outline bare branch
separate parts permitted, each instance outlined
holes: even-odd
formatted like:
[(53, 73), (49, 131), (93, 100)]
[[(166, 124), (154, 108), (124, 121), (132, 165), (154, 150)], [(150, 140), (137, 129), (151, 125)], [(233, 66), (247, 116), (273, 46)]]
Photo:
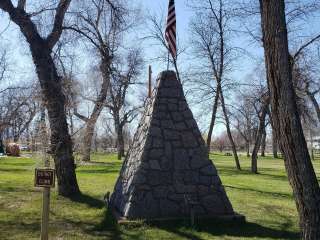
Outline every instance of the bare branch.
[(320, 34), (311, 39), (300, 47), (294, 55), (293, 58), (293, 60), (296, 60), (303, 51), (303, 50), (316, 41), (320, 40)]
[(88, 122), (89, 120), (89, 118), (79, 113), (78, 113), (77, 109), (74, 109), (74, 115), (77, 117), (81, 120), (85, 122)]
[(26, 2), (26, 0), (19, 0), (18, 3), (17, 8), (20, 9), (25, 10)]
[(62, 27), (63, 22), (65, 14), (70, 4), (71, 0), (60, 0), (59, 4), (56, 11), (53, 28), (52, 31), (47, 38), (47, 42), (50, 49), (52, 49), (59, 39), (62, 33), (63, 28)]

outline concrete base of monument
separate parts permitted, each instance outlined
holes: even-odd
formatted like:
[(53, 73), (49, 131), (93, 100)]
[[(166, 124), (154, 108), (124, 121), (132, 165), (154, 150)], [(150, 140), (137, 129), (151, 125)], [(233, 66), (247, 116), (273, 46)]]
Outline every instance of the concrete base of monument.
[[(125, 217), (118, 211), (114, 208), (110, 206), (109, 209), (114, 217), (118, 224), (122, 224), (138, 222), (161, 222), (165, 221), (184, 220), (190, 220), (191, 216), (172, 217), (162, 218), (142, 219), (132, 219)], [(220, 222), (230, 222), (243, 223), (247, 222), (245, 216), (234, 212), (233, 214), (225, 215), (215, 215), (205, 216), (206, 215), (199, 216), (195, 215), (193, 219), (197, 221), (202, 220), (210, 220)]]

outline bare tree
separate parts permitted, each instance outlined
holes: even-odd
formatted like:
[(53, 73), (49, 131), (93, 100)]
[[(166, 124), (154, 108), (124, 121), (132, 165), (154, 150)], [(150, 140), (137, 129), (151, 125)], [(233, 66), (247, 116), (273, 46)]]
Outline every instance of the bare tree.
[(116, 0), (97, 0), (99, 1), (92, 0), (79, 3), (75, 12), (76, 24), (64, 27), (77, 33), (85, 39), (93, 46), (100, 60), (101, 84), (98, 95), (95, 99), (90, 99), (94, 105), (92, 110), (88, 117), (81, 113), (76, 109), (75, 114), (78, 118), (84, 121), (86, 125), (84, 136), (83, 153), (82, 161), (90, 161), (90, 154), (93, 136), (96, 123), (102, 111), (107, 98), (108, 92), (110, 91), (111, 75), (113, 72), (115, 67), (115, 63), (119, 54), (122, 42), (123, 36), (134, 24), (134, 15), (122, 1)]
[(77, 100), (77, 95), (79, 91), (79, 85), (75, 78), (76, 55), (74, 52), (76, 42), (73, 38), (66, 34), (59, 40), (54, 51), (54, 60), (57, 66), (58, 71), (61, 76), (62, 88), (66, 98), (65, 103), (65, 112), (67, 117), (69, 128), (73, 143), (75, 142), (74, 136), (76, 131), (75, 132), (74, 117), (74, 109), (76, 108)]
[(265, 157), (266, 156), (265, 151), (266, 151), (267, 137), (267, 133), (266, 129), (267, 127), (267, 123), (264, 125), (266, 125), (263, 131), (261, 142), (261, 146), (260, 149), (261, 153), (261, 157)]
[(273, 156), (274, 158), (278, 158), (278, 140), (275, 133), (274, 129), (272, 127), (272, 146)]
[(228, 144), (228, 137), (226, 133), (224, 131), (224, 133), (214, 139), (213, 144), (221, 153), (225, 150)]
[(300, 219), (300, 223), (303, 239), (320, 239), (320, 207), (319, 203), (320, 195), (320, 188), (312, 165), (305, 138), (303, 132), (297, 105), (292, 76), (292, 67), (288, 47), (287, 29), (285, 11), (285, 5), (284, 0), (260, 0), (261, 21), (265, 54), (265, 58), (267, 77), (271, 101), (273, 127), (275, 131), (282, 152), (284, 156), (286, 170), (287, 170), (289, 181), (293, 189), (295, 199)]
[[(310, 56), (305, 56), (308, 54), (303, 54), (302, 55), (300, 51), (300, 59), (295, 58), (292, 64), (294, 84), (297, 95), (300, 104), (298, 105), (300, 114), (304, 114), (305, 116), (310, 118), (310, 112), (313, 111), (309, 108), (308, 103), (309, 101), (316, 114), (319, 124), (320, 122), (320, 109), (319, 104), (317, 100), (317, 96), (320, 92), (320, 78), (318, 77), (319, 71), (314, 70), (314, 65), (315, 59)], [(309, 63), (307, 58), (310, 58)]]
[(266, 122), (266, 118), (268, 111), (270, 100), (269, 94), (268, 92), (264, 92), (258, 99), (259, 103), (257, 107), (255, 103), (254, 105), (255, 109), (258, 116), (259, 122), (258, 130), (256, 135), (254, 147), (252, 152), (251, 161), (251, 172), (257, 174), (258, 172), (257, 164), (258, 152), (261, 146), (263, 135), (265, 134)]
[[(4, 78), (7, 67), (6, 57), (6, 53), (5, 51), (1, 51), (0, 60), (0, 80), (1, 82)], [(2, 133), (2, 129), (1, 128), (5, 128), (3, 126), (1, 127), (1, 125), (5, 125), (2, 123), (0, 123), (0, 152), (2, 155), (4, 152), (4, 148), (3, 141), (2, 137), (3, 137)], [(3, 90), (1, 90), (0, 93), (1, 94), (5, 91)], [(1, 115), (1, 122), (3, 117)]]
[(121, 70), (121, 66), (125, 65), (123, 61), (118, 62), (117, 72), (112, 73), (111, 85), (109, 88), (109, 95), (105, 106), (109, 109), (112, 116), (114, 122), (114, 126), (117, 137), (117, 141), (118, 157), (119, 160), (125, 156), (124, 128), (126, 124), (132, 122), (137, 116), (137, 109), (140, 107), (136, 107), (129, 103), (127, 96), (129, 89), (131, 85), (137, 84), (137, 78), (140, 74), (143, 61), (141, 57), (140, 50), (136, 49), (132, 49), (128, 54), (126, 61), (127, 61), (127, 65), (126, 69)]
[(0, 2), (0, 8), (7, 13), (12, 21), (19, 26), (20, 30), (29, 44), (30, 49), (36, 69), (46, 106), (48, 112), (51, 131), (51, 152), (55, 161), (55, 165), (58, 182), (58, 193), (64, 196), (70, 196), (79, 193), (79, 189), (76, 178), (74, 160), (72, 153), (72, 142), (68, 130), (66, 115), (64, 110), (65, 102), (65, 97), (62, 92), (61, 83), (61, 79), (57, 72), (56, 67), (51, 54), (54, 47), (62, 34), (62, 26), (66, 12), (70, 4), (71, 0), (60, 0), (54, 10), (54, 16), (52, 29), (47, 36), (41, 36), (40, 32), (32, 18), (42, 13), (40, 12), (31, 14), (26, 12), (26, 1), (19, 0), (17, 6), (14, 6), (11, 0), (4, 0)]
[(30, 96), (23, 96), (21, 100), (19, 101), (24, 101), (24, 105), (17, 112), (17, 114), (13, 121), (12, 120), (11, 126), (13, 133), (13, 140), (14, 142), (18, 142), (21, 136), (29, 127), (35, 116), (37, 112), (37, 104), (32, 97), (32, 96), (28, 95)]
[(8, 66), (7, 65), (7, 61), (6, 56), (7, 54), (5, 50), (0, 49), (0, 81), (4, 79), (5, 78), (5, 74), (7, 70)]
[(195, 48), (195, 51), (200, 59), (204, 59), (208, 64), (208, 68), (211, 74), (210, 78), (216, 85), (211, 116), (207, 141), (207, 147), (210, 148), (213, 129), (215, 122), (219, 102), (220, 102), (227, 130), (227, 132), (234, 156), (237, 169), (241, 169), (236, 147), (231, 132), (229, 114), (226, 105), (223, 86), (227, 77), (227, 73), (231, 68), (233, 49), (229, 44), (228, 39), (230, 35), (231, 28), (230, 24), (232, 16), (232, 10), (230, 9), (229, 2), (223, 1), (222, 0), (216, 1), (207, 0), (200, 3), (192, 2), (191, 6), (194, 10), (196, 16), (191, 23), (191, 30), (194, 36), (193, 44)]
[(179, 64), (179, 60), (183, 54), (187, 49), (182, 45), (180, 41), (179, 34), (177, 34), (177, 40), (176, 38), (177, 46), (177, 55), (175, 59), (171, 58), (169, 54), (169, 47), (166, 40), (165, 35), (166, 22), (165, 15), (168, 12), (161, 10), (159, 15), (155, 14), (149, 15), (147, 18), (146, 31), (143, 40), (149, 40), (152, 47), (153, 46), (158, 46), (159, 48), (158, 54), (151, 61), (157, 61), (161, 63), (165, 63), (167, 67), (173, 66), (177, 76), (178, 81), (182, 82), (181, 76), (182, 74), (181, 67)]
[[(233, 119), (235, 119), (235, 127), (245, 142), (245, 146), (247, 155), (247, 157), (250, 157), (250, 148), (252, 143), (254, 139), (258, 128), (257, 123), (258, 121), (254, 106), (254, 100), (252, 94), (247, 94), (241, 93), (237, 98), (237, 105), (233, 108), (235, 108), (235, 110), (232, 115), (233, 115)], [(250, 92), (254, 91), (253, 89), (249, 90), (247, 88), (246, 92)]]
[(320, 88), (317, 90), (313, 90), (313, 91), (309, 89), (308, 85), (306, 88), (306, 91), (307, 95), (310, 99), (310, 100), (312, 103), (316, 112), (319, 123), (320, 123), (320, 106), (316, 98), (316, 94), (320, 92)]
[[(304, 118), (309, 113), (304, 110), (309, 110), (307, 106), (308, 105), (307, 101), (311, 102), (317, 114), (318, 119), (320, 119), (320, 110), (316, 95), (320, 92), (318, 85), (320, 84), (319, 79), (310, 78), (310, 68), (315, 67), (319, 59), (314, 58), (311, 62), (312, 66), (306, 66), (305, 62), (306, 58), (310, 59), (310, 55), (315, 55), (316, 49), (315, 45), (320, 43), (320, 37), (319, 30), (315, 29), (311, 31), (305, 32), (305, 28), (299, 27), (303, 24), (309, 24), (309, 20), (317, 16), (320, 9), (320, 2), (316, 0), (306, 0), (302, 2), (293, 0), (295, 1), (286, 1), (286, 7), (285, 11), (289, 42), (290, 62), (292, 65), (294, 89), (297, 94), (297, 102), (300, 115), (304, 113)], [(256, 18), (259, 13), (258, 1), (247, 0), (249, 1), (239, 1), (236, 3), (239, 10), (238, 13), (244, 29), (252, 39), (260, 45), (262, 44), (261, 40), (262, 38), (260, 28), (255, 24), (258, 20)], [(309, 68), (309, 72), (306, 77), (306, 68)], [(248, 23), (254, 25), (249, 28)], [(303, 87), (299, 86), (303, 81)], [(247, 24), (246, 19), (250, 19)], [(301, 70), (303, 71), (301, 75)]]
[(10, 131), (13, 141), (17, 142), (24, 131), (28, 128), (36, 113), (37, 107), (35, 99), (33, 97), (34, 92), (34, 88), (26, 86), (25, 87), (21, 86), (18, 87), (12, 86), (6, 89), (1, 91), (0, 96), (1, 100), (0, 109), (0, 136), (3, 136), (3, 131)]

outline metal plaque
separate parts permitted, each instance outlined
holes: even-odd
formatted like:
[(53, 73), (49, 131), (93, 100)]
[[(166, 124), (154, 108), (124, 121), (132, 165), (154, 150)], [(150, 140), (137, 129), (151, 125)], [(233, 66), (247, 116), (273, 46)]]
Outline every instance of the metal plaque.
[(35, 187), (54, 187), (55, 185), (55, 170), (53, 169), (35, 169)]

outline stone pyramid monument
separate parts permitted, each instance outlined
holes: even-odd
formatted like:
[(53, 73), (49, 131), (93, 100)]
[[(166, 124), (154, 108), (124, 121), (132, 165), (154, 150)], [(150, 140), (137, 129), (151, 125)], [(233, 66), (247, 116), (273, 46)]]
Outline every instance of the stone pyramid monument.
[(144, 219), (151, 220), (155, 219), (182, 218), (188, 216), (188, 200), (192, 199), (193, 209), (196, 216), (201, 217), (235, 216), (232, 206), (222, 185), (216, 169), (208, 157), (207, 149), (196, 122), (186, 101), (181, 83), (177, 79), (174, 71), (166, 71), (159, 74), (157, 85), (153, 92), (152, 97), (148, 101), (133, 141), (123, 165), (113, 193), (110, 200), (110, 205), (114, 213), (121, 219)]

